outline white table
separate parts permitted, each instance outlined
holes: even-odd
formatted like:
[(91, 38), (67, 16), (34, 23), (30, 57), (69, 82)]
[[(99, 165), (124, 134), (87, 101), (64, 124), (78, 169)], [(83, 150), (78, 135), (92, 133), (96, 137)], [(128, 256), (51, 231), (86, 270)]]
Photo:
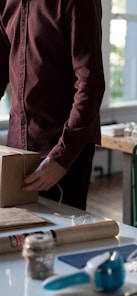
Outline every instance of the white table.
[[(42, 288), (41, 283), (43, 282), (37, 280), (33, 280), (27, 277), (25, 269), (25, 261), (20, 252), (14, 253), (0, 255), (0, 296), (41, 296), (48, 295)], [(56, 248), (55, 263), (54, 270), (56, 274), (67, 274), (76, 271), (76, 268), (70, 266), (58, 260), (58, 255), (67, 253), (82, 252), (88, 250), (106, 247), (113, 246), (128, 244), (135, 242), (136, 244), (137, 233), (137, 229), (127, 225), (119, 224), (120, 230), (118, 237), (116, 238), (92, 241), (88, 242), (59, 246)], [(29, 209), (34, 212), (51, 220), (56, 224), (52, 226), (52, 229), (61, 227), (70, 226), (72, 222), (71, 215), (80, 216), (86, 214), (86, 213), (82, 211), (68, 206), (62, 205), (58, 211), (57, 207), (57, 203), (49, 200), (40, 198), (40, 203), (26, 206)], [(57, 294), (48, 294), (51, 295), (101, 295), (94, 292), (89, 293), (89, 289), (82, 292), (82, 287), (80, 287), (80, 290), (62, 294), (61, 293)], [(90, 214), (87, 219), (87, 223), (93, 222), (97, 222), (107, 219), (105, 218), (101, 218), (94, 215)], [(31, 232), (37, 230), (41, 230), (41, 228), (14, 231), (14, 233), (18, 233)], [(13, 234), (13, 232), (5, 232), (0, 234), (1, 236), (6, 235)], [(45, 231), (51, 229), (51, 225), (47, 227), (43, 227), (42, 230)], [(122, 296), (121, 292), (114, 293), (111, 295), (118, 295)], [(54, 212), (59, 211), (61, 215), (55, 215)]]

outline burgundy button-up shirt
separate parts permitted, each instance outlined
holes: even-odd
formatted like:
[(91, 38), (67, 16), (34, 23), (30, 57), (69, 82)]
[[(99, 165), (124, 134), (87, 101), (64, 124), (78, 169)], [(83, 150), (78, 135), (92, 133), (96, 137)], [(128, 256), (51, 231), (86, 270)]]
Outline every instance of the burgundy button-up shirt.
[(48, 156), (52, 157), (67, 169), (71, 168), (70, 167), (82, 150), (86, 143), (91, 142), (100, 144), (100, 133), (99, 110), (104, 91), (104, 79), (102, 63), (101, 44), (101, 0), (0, 0), (0, 97), (2, 96), (8, 82), (10, 81), (12, 92), (12, 103), (10, 113), (8, 141), (9, 146), (41, 152), (41, 158)]

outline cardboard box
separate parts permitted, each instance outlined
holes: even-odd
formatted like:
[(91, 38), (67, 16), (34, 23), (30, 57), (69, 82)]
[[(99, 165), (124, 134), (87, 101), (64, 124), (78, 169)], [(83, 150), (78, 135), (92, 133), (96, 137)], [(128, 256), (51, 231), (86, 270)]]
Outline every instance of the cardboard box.
[(0, 146), (0, 207), (7, 207), (19, 205), (29, 203), (37, 202), (38, 200), (38, 192), (34, 191), (26, 192), (28, 191), (22, 191), (23, 183), (24, 185), (24, 177), (34, 171), (38, 165), (40, 161), (40, 154), (36, 152), (28, 151), (9, 147), (1, 145)]

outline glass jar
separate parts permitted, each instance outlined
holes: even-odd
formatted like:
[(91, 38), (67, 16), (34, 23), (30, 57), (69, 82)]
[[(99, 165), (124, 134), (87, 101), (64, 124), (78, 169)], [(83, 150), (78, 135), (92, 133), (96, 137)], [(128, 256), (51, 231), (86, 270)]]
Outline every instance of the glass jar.
[(127, 137), (131, 137), (132, 136), (132, 132), (136, 125), (136, 123), (134, 122), (129, 122), (127, 123), (126, 123), (124, 131), (124, 136)]
[(34, 234), (28, 235), (25, 239), (23, 247), (22, 254), (26, 261), (27, 267), (27, 272), (28, 276), (34, 279), (44, 279), (52, 275), (53, 275), (54, 267), (54, 240), (52, 235), (51, 232), (46, 232), (43, 234)]
[(132, 138), (137, 139), (137, 124), (132, 131)]

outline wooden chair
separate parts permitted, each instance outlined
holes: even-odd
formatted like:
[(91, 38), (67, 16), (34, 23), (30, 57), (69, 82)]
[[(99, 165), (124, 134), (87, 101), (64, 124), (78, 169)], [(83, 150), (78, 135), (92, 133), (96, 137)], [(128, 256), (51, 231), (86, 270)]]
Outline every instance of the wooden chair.
[(132, 154), (132, 159), (131, 174), (131, 178), (132, 192), (131, 195), (132, 193), (132, 197), (133, 213), (133, 226), (137, 227), (137, 144), (136, 144), (133, 149)]

